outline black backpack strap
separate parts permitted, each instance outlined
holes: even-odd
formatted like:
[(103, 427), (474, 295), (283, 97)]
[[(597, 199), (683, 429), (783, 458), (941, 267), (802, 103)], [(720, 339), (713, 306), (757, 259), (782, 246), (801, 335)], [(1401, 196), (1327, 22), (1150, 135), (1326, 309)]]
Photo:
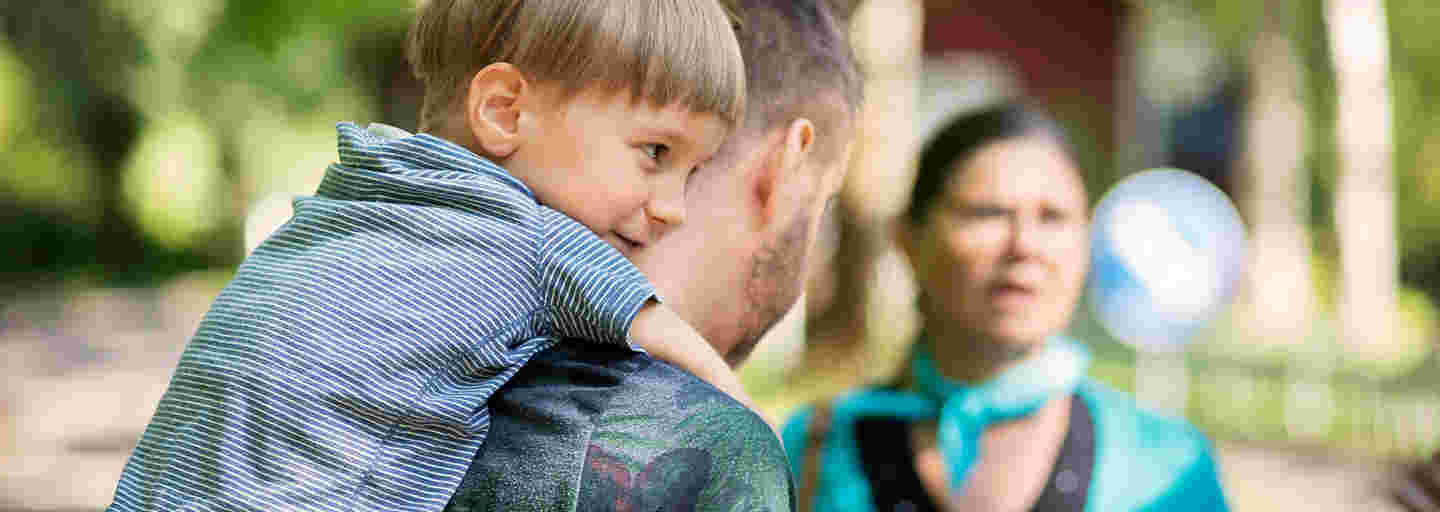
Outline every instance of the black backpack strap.
[(1072, 395), (1069, 423), (1060, 451), (1042, 492), (1032, 510), (1038, 512), (1083, 511), (1088, 500), (1088, 492), (1093, 476), (1096, 458), (1096, 438), (1094, 420), (1088, 405), (1079, 395)]

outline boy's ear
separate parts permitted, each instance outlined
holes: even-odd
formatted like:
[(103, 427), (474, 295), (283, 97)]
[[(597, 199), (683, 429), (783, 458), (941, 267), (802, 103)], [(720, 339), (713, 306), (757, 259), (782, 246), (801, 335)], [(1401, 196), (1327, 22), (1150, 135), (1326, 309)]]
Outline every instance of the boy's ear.
[(787, 203), (805, 198), (808, 194), (795, 194), (801, 191), (795, 187), (814, 188), (813, 176), (809, 176), (808, 160), (814, 147), (815, 135), (813, 123), (806, 118), (796, 118), (784, 129), (777, 144), (770, 147), (771, 154), (765, 160), (756, 179), (754, 191), (756, 200), (767, 221), (774, 221), (783, 211), (780, 207), (792, 208), (800, 206)]
[(526, 95), (532, 94), (532, 88), (521, 71), (511, 64), (502, 62), (488, 65), (476, 73), (470, 81), (465, 102), (465, 114), (466, 126), (486, 156), (504, 160), (523, 144), (524, 139), (521, 127), (521, 119)]

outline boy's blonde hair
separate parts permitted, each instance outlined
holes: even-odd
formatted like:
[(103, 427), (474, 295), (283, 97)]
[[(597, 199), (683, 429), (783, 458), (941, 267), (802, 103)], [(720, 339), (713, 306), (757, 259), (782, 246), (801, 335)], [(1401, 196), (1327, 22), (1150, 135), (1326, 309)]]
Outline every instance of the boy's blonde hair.
[(742, 119), (746, 89), (743, 64), (729, 13), (715, 0), (423, 0), (409, 34), (406, 52), (415, 74), (426, 87), (420, 121), (422, 131), (440, 124), (463, 97), (472, 75), (491, 63), (512, 63), (533, 82), (559, 85), (566, 98), (597, 86), (608, 92), (628, 92), (659, 107), (678, 103), (696, 112), (714, 114), (732, 126)]

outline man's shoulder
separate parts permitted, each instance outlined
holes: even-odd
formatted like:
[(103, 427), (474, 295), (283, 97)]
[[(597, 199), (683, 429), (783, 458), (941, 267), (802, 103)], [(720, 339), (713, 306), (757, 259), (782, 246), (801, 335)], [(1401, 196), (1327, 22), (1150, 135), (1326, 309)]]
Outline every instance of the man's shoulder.
[(598, 418), (588, 446), (578, 510), (605, 509), (609, 503), (631, 503), (639, 510), (790, 510), (793, 499), (793, 486), (784, 452), (773, 430), (758, 414), (702, 380), (665, 362), (655, 361), (645, 369), (632, 375), (622, 390), (613, 397), (610, 407)]
[(492, 429), (448, 510), (587, 510), (612, 508), (619, 502), (641, 505), (688, 505), (695, 510), (728, 510), (741, 503), (763, 510), (788, 509), (792, 491), (783, 451), (771, 428), (757, 414), (693, 375), (646, 355), (624, 349), (578, 343), (563, 343), (531, 360), (491, 401)]
[[(757, 427), (773, 433), (759, 415), (728, 395), (690, 373), (646, 354), (625, 347), (599, 344), (586, 341), (562, 341), (551, 348), (535, 355), (497, 395), (506, 397), (505, 402), (524, 401), (531, 406), (559, 401), (579, 403), (581, 413), (591, 416), (597, 426), (619, 428), (631, 425), (626, 419), (641, 415), (647, 417), (647, 423), (670, 423), (676, 426), (687, 425), (701, 418), (725, 418), (746, 428)], [(686, 432), (672, 431), (655, 433), (682, 434)]]
[(572, 510), (578, 498), (581, 471), (585, 466), (586, 447), (596, 418), (606, 410), (612, 396), (621, 390), (627, 377), (650, 366), (654, 361), (642, 354), (612, 347), (563, 342), (536, 355), (487, 401), (491, 414), (486, 441), (478, 451), (447, 508), (446, 512), (466, 512), (488, 510)]
[(690, 373), (665, 362), (641, 355), (646, 362), (645, 367), (629, 374), (616, 390), (605, 410), (596, 419), (596, 440), (614, 439), (616, 447), (626, 445), (626, 439), (649, 438), (685, 446), (701, 446), (728, 447), (732, 445), (757, 446), (773, 446), (778, 454), (783, 455), (775, 433), (762, 417), (728, 395)]

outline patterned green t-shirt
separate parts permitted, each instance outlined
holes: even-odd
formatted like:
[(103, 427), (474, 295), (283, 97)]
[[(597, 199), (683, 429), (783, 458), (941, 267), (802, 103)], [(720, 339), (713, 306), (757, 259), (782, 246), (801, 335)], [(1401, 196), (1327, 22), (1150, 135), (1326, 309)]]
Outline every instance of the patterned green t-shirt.
[(563, 343), (537, 356), (488, 402), (493, 415), (489, 434), (446, 511), (452, 512), (505, 511), (792, 511), (794, 489), (784, 452), (772, 430), (758, 415), (692, 375), (643, 354), (589, 344)]

